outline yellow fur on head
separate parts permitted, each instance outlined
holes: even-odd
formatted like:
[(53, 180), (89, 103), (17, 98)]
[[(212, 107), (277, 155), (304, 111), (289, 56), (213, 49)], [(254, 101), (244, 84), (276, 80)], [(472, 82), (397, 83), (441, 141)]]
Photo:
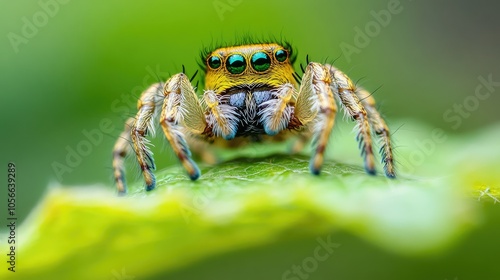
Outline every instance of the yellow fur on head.
[[(272, 44), (258, 44), (244, 45), (232, 47), (227, 47), (216, 49), (207, 56), (205, 81), (205, 89), (214, 91), (218, 94), (224, 94), (229, 89), (236, 87), (245, 87), (249, 88), (258, 87), (279, 87), (286, 83), (290, 83), (297, 87), (297, 83), (293, 75), (294, 71), (290, 57), (280, 63), (275, 56), (275, 52), (279, 50), (286, 50), (289, 56), (291, 51), (280, 45), (271, 43)], [(228, 71), (226, 67), (226, 59), (233, 54), (241, 54), (245, 59), (247, 64), (245, 70), (239, 74), (233, 74)], [(251, 58), (253, 54), (261, 51), (267, 53), (271, 60), (271, 65), (266, 71), (260, 72), (254, 70), (250, 64)], [(207, 61), (211, 56), (218, 56), (222, 62), (221, 66), (216, 69), (209, 67)]]

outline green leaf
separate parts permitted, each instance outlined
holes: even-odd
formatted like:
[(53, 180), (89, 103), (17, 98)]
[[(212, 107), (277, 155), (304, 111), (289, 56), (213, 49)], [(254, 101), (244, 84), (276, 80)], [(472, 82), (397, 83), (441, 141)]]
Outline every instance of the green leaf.
[[(41, 204), (21, 228), (18, 247), (19, 271), (13, 274), (6, 270), (0, 271), (2, 279), (89, 279), (166, 279), (177, 271), (207, 260), (233, 254), (242, 254), (254, 248), (272, 248), (284, 242), (293, 248), (305, 239), (326, 240), (337, 232), (348, 232), (386, 251), (405, 256), (424, 256), (441, 252), (457, 242), (461, 236), (476, 224), (477, 214), (471, 200), (460, 189), (440, 180), (404, 179), (390, 180), (380, 176), (369, 176), (359, 167), (327, 161), (320, 176), (310, 175), (308, 168), (308, 157), (276, 155), (262, 158), (238, 159), (214, 166), (201, 166), (203, 176), (196, 183), (189, 180), (180, 166), (174, 166), (157, 172), (158, 187), (154, 192), (145, 193), (141, 186), (133, 186), (129, 197), (117, 197), (111, 187), (52, 188)], [(247, 279), (278, 279), (286, 268), (275, 266), (276, 274)], [(286, 260), (286, 252), (275, 259)]]
[[(291, 279), (331, 279), (331, 275), (342, 275), (346, 278), (367, 279), (373, 272), (373, 267), (389, 270), (396, 279), (452, 279), (457, 276), (452, 270), (461, 272), (460, 277), (476, 277), (479, 270), (490, 276), (486, 268), (494, 266), (496, 247), (490, 245), (500, 233), (499, 205), (500, 182), (497, 145), (500, 129), (495, 127), (464, 136), (435, 137), (435, 129), (411, 123), (414, 132), (399, 134), (397, 142), (406, 144), (406, 149), (396, 149), (402, 172), (397, 180), (367, 175), (360, 166), (326, 160), (321, 176), (312, 176), (308, 169), (309, 155), (277, 155), (278, 148), (267, 145), (264, 149), (250, 146), (235, 153), (245, 158), (231, 159), (235, 154), (222, 154), (224, 162), (215, 166), (201, 165), (202, 176), (195, 182), (189, 180), (181, 167), (176, 165), (157, 172), (158, 186), (153, 192), (145, 192), (141, 182), (132, 183), (128, 197), (117, 197), (112, 186), (94, 186), (50, 189), (41, 203), (19, 229), (16, 260), (16, 273), (0, 269), (0, 279)], [(352, 159), (357, 145), (351, 139), (335, 137), (330, 145), (336, 158), (344, 162), (360, 162), (359, 158)], [(410, 274), (406, 271), (416, 263), (420, 263), (420, 269)], [(455, 263), (472, 264), (457, 267)], [(448, 260), (441, 259), (448, 254)]]

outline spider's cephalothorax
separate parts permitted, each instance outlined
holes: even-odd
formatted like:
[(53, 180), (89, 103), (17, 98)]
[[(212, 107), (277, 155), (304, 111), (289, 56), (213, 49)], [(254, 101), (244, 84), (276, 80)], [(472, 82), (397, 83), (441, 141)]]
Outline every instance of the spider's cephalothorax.
[[(213, 104), (219, 107), (206, 119), (211, 134), (217, 137), (221, 137), (226, 140), (230, 140), (236, 137), (264, 134), (273, 135), (277, 134), (288, 126), (293, 108), (283, 103), (279, 109), (271, 104), (278, 102), (277, 98), (280, 93), (280, 89), (286, 90), (292, 87), (297, 88), (297, 83), (293, 75), (294, 71), (289, 58), (289, 51), (276, 44), (256, 44), (225, 48), (220, 48), (209, 54), (206, 61), (207, 65), (205, 79), (205, 101), (210, 108)], [(273, 121), (272, 115), (276, 114), (275, 110), (287, 111), (283, 119)], [(217, 121), (221, 114), (225, 120)]]
[(313, 174), (319, 174), (323, 161), (324, 153), (334, 121), (337, 110), (335, 99), (357, 124), (358, 133), (357, 137), (364, 159), (366, 172), (375, 175), (375, 165), (372, 147), (371, 130), (381, 139), (381, 153), (386, 177), (395, 178), (391, 143), (388, 128), (376, 109), (373, 97), (365, 90), (355, 86), (345, 74), (331, 65), (312, 62), (308, 64), (299, 83), (292, 65), (291, 49), (275, 43), (265, 43), (218, 48), (204, 56), (205, 86), (203, 96), (199, 98), (188, 77), (183, 73), (176, 74), (164, 83), (154, 84), (142, 94), (138, 102), (138, 112), (135, 118), (130, 118), (127, 122), (124, 131), (115, 145), (113, 165), (118, 191), (123, 194), (126, 190), (123, 160), (129, 149), (131, 141), (144, 177), (147, 191), (155, 188), (155, 178), (152, 172), (155, 168), (153, 157), (147, 146), (146, 134), (154, 132), (154, 122), (157, 116), (167, 139), (191, 179), (196, 180), (201, 174), (196, 164), (191, 158), (190, 149), (201, 154), (203, 158), (209, 158), (209, 152), (204, 143), (234, 147), (247, 143), (246, 139), (267, 139), (282, 140), (296, 132), (297, 142), (293, 152), (297, 152), (311, 137), (316, 138), (314, 150), (310, 163), (310, 169)]

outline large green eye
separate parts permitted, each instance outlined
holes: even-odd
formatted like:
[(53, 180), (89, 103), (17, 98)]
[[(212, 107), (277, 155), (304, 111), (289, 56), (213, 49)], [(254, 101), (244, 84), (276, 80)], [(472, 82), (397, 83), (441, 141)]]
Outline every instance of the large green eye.
[(216, 56), (211, 56), (208, 60), (208, 64), (210, 68), (215, 69), (219, 68), (221, 65), (221, 61), (220, 57)]
[(253, 55), (251, 59), (251, 64), (254, 69), (259, 72), (262, 72), (267, 70), (268, 69), (269, 69), (271, 62), (270, 57), (264, 52), (258, 52), (254, 54)]
[(286, 51), (282, 49), (275, 51), (275, 56), (276, 60), (278, 60), (280, 62), (284, 62), (286, 60), (288, 55)]
[(232, 54), (234, 55), (229, 56), (227, 60), (226, 67), (229, 72), (233, 74), (238, 74), (243, 73), (246, 67), (246, 63), (245, 59), (242, 55), (236, 54)]

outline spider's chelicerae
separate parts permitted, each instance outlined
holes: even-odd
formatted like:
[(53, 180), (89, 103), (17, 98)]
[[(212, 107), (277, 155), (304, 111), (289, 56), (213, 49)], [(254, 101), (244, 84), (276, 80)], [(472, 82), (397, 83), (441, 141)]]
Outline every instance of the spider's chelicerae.
[(154, 84), (143, 93), (138, 101), (138, 112), (135, 118), (130, 118), (126, 123), (125, 130), (115, 144), (113, 161), (114, 175), (118, 191), (122, 193), (126, 192), (124, 173), (124, 158), (132, 145), (143, 174), (147, 190), (155, 189), (154, 162), (152, 154), (148, 147), (147, 135), (154, 132), (154, 123), (158, 118), (164, 133), (174, 152), (192, 180), (196, 180), (200, 175), (199, 169), (191, 157), (190, 149), (201, 154), (209, 152), (202, 143), (237, 147), (252, 141), (281, 141), (290, 136), (297, 136), (297, 144), (293, 146), (298, 150), (311, 138), (315, 139), (313, 152), (310, 162), (310, 169), (313, 174), (319, 174), (323, 163), (324, 154), (337, 111), (336, 101), (357, 124), (357, 137), (367, 173), (375, 175), (375, 162), (372, 147), (372, 130), (381, 141), (380, 151), (386, 176), (390, 178), (395, 177), (390, 136), (387, 126), (375, 107), (375, 101), (367, 91), (354, 85), (350, 78), (332, 65), (309, 62), (301, 78), (294, 72), (292, 50), (287, 44), (261, 43), (219, 48), (206, 54), (204, 58), (205, 77), (205, 87), (202, 97), (198, 97), (196, 89), (184, 73), (175, 74), (165, 82)]

